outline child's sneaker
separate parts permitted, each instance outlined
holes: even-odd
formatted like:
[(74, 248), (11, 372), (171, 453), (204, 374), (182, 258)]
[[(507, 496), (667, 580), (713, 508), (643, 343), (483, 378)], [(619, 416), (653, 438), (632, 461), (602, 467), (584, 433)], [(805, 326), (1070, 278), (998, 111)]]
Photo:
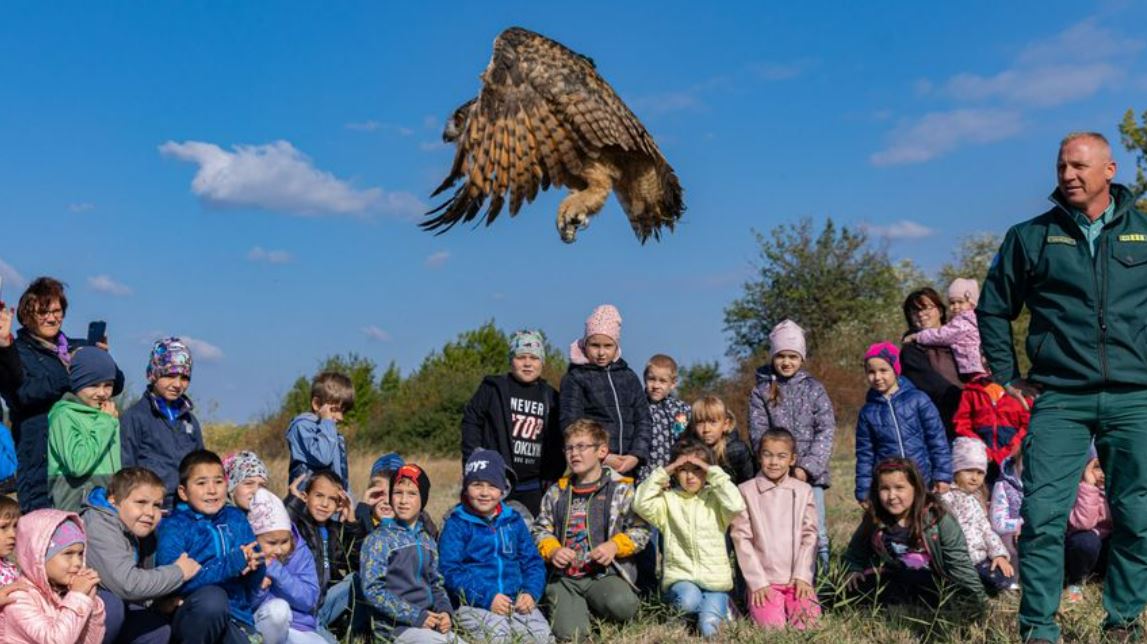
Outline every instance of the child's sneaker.
[(1067, 587), (1065, 595), (1066, 602), (1070, 605), (1074, 605), (1083, 601), (1083, 590), (1081, 585), (1076, 584), (1072, 584)]

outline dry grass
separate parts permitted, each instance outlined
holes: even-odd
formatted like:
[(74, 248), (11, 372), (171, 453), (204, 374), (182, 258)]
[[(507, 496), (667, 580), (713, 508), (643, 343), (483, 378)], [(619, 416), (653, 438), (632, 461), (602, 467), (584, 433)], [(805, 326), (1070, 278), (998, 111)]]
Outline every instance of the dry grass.
[[(743, 619), (729, 625), (718, 641), (781, 644), (793, 642), (830, 642), (834, 644), (942, 642), (1004, 643), (1018, 641), (1016, 622), (1018, 595), (1011, 593), (992, 600), (985, 615), (952, 604), (937, 611), (907, 608), (880, 610), (843, 603), (826, 610), (818, 628), (808, 633), (788, 632), (763, 632)], [(851, 430), (841, 430), (832, 459), (833, 485), (827, 495), (827, 512), (835, 562), (821, 593), (832, 595), (843, 573), (839, 557), (859, 519), (859, 508), (852, 498), (854, 461)], [(602, 625), (595, 641), (622, 644), (646, 644), (689, 641), (699, 641), (666, 607), (650, 602), (645, 605), (636, 621), (624, 626)], [(1062, 610), (1059, 619), (1065, 642), (1102, 642), (1100, 627), (1103, 616), (1100, 600), (1101, 586), (1093, 584), (1085, 587), (1085, 601), (1076, 606)], [(427, 470), (432, 482), (431, 499), (428, 510), (437, 521), (457, 502), (460, 489), (461, 467), (457, 459), (408, 457)], [(353, 446), (349, 465), (353, 490), (360, 492), (367, 487), (370, 467), (377, 454), (354, 454)], [(274, 492), (285, 493), (288, 462), (283, 456), (268, 461)], [(208, 444), (224, 451), (240, 448), (242, 441), (219, 441), (219, 433), (208, 431)], [(234, 433), (226, 432), (227, 437), (234, 439)]]

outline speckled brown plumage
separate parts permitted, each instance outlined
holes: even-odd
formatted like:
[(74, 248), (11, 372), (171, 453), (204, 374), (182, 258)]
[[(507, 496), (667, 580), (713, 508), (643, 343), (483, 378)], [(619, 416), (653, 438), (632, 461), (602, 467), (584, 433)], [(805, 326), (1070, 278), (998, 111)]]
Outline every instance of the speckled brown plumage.
[(550, 185), (571, 190), (558, 209), (558, 229), (564, 241), (572, 242), (591, 217), (602, 208), (610, 192), (616, 194), (638, 238), (644, 243), (651, 236), (658, 240), (663, 226), (671, 231), (685, 209), (677, 177), (642, 124), (596, 70), (593, 61), (541, 35), (516, 27), (504, 31), (495, 39), (493, 55), (481, 77), (482, 87), (476, 99), (458, 108), (443, 137), (457, 146), (450, 174), (434, 192), (435, 196), (459, 184), (450, 198), (429, 213), (436, 216), (422, 223), (423, 228), (444, 232), (460, 222), (471, 222), (481, 215), (488, 226), (507, 205), (511, 217)]

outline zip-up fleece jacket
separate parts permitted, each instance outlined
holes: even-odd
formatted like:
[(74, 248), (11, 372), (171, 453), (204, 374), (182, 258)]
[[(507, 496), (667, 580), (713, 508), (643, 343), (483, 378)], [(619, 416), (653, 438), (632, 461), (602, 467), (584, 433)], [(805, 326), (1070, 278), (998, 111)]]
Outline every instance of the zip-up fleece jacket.
[[(930, 511), (928, 524), (924, 530), (924, 548), (930, 557), (933, 572), (955, 586), (958, 590), (982, 604), (987, 600), (984, 587), (969, 557), (963, 532), (955, 518), (945, 513), (936, 521), (936, 511)], [(849, 572), (862, 572), (868, 574), (896, 561), (895, 556), (884, 547), (883, 528), (879, 527), (866, 537), (863, 523), (853, 534), (845, 554), (845, 561)]]
[[(967, 383), (953, 421), (957, 435), (977, 439), (985, 444), (988, 457), (999, 466), (1008, 458), (1026, 434), (1030, 419), (1030, 411), (999, 385), (984, 377)], [(1029, 407), (1034, 402), (1028, 399)]]
[(430, 612), (453, 612), (438, 566), (438, 547), (418, 521), (410, 526), (397, 519), (386, 519), (367, 537), (362, 550), (361, 572), (363, 592), (372, 609), (375, 641), (390, 641), (399, 636), (408, 628), (421, 628)]
[(777, 484), (761, 475), (739, 486), (739, 492), (744, 498), (746, 510), (733, 519), (730, 534), (737, 556), (737, 560), (749, 590), (755, 591), (773, 584), (787, 585), (795, 578), (812, 584), (818, 536), (818, 515), (812, 486), (789, 475)]
[(89, 495), (80, 514), (86, 526), (88, 542), (86, 553), (88, 564), (99, 573), (102, 586), (126, 602), (141, 603), (167, 596), (177, 591), (183, 583), (182, 571), (174, 564), (156, 567), (155, 556), (157, 541), (154, 534), (141, 539), (135, 536), (121, 521), (116, 510), (107, 499), (105, 488), (97, 487)]
[[(509, 381), (512, 376), (507, 374), (486, 376), (464, 409), (461, 425), (461, 444), (463, 465), (475, 449), (483, 448), (497, 450), (511, 468), (514, 461), (511, 439), (513, 427), (511, 419)], [(549, 485), (564, 473), (565, 467), (562, 427), (560, 420), (558, 393), (543, 378), (531, 384), (544, 391), (547, 414), (542, 437), (541, 480), (527, 481), (520, 477), (514, 489), (541, 489), (542, 484)]]
[(856, 428), (856, 478), (855, 497), (859, 502), (867, 499), (874, 467), (883, 460), (892, 457), (908, 458), (914, 462), (929, 487), (935, 482), (951, 482), (953, 473), (950, 448), (938, 412), (928, 396), (918, 389), (905, 377), (899, 377), (899, 390), (889, 398), (871, 389), (860, 411)]
[(332, 419), (321, 420), (315, 413), (307, 412), (294, 417), (287, 431), (286, 437), (290, 453), (288, 484), (301, 476), (320, 470), (331, 470), (340, 477), (349, 495), (350, 490), (345, 439), (338, 431), (337, 423)]
[(1056, 190), (1050, 197), (1054, 205), (1048, 212), (1010, 228), (990, 269), (976, 310), (983, 345), (996, 382), (1003, 384), (1020, 377), (1010, 324), (1026, 305), (1031, 314), (1026, 351), (1031, 360), (1030, 381), (1058, 390), (1093, 391), (1115, 386), (1147, 387), (1147, 287), (1147, 216), (1135, 210), (1135, 197), (1125, 185), (1111, 184), (1110, 191), (1116, 209), (1096, 240), (1094, 260), (1088, 242)]
[(107, 486), (120, 466), (121, 451), (118, 419), (82, 402), (74, 394), (68, 393), (49, 411), (48, 476), (53, 504), (56, 509), (77, 512), (92, 489)]
[(193, 412), (194, 407), (188, 396), (183, 396), (177, 403), (170, 405), (161, 402), (149, 388), (138, 401), (120, 415), (121, 457), (122, 467), (144, 467), (154, 472), (163, 480), (166, 490), (164, 508), (173, 508), (179, 483), (179, 463), (189, 452), (204, 449), (201, 425)]
[(282, 599), (287, 602), (292, 614), (290, 628), (301, 632), (313, 632), (318, 628), (316, 615), (319, 604), (319, 588), (315, 570), (314, 558), (309, 548), (296, 530), (292, 529), (294, 540), (294, 549), (286, 563), (271, 561), (266, 566), (266, 577), (271, 579), (271, 586), (266, 590), (261, 590), (256, 600), (256, 607), (273, 598)]
[(528, 593), (537, 603), (541, 600), (546, 578), (546, 565), (537, 550), (523, 517), (507, 504), (500, 504), (497, 515), (489, 519), (476, 515), (464, 504), (458, 504), (446, 517), (439, 542), (440, 567), (446, 589), (457, 606), (465, 605), (489, 610), (495, 595), (502, 594), (514, 601), (520, 593)]
[(664, 546), (662, 588), (667, 589), (678, 581), (689, 581), (709, 592), (727, 592), (733, 588), (733, 572), (727, 551), (725, 534), (734, 517), (745, 510), (744, 499), (726, 472), (718, 466), (709, 466), (705, 486), (696, 494), (690, 494), (676, 487), (669, 488), (670, 475), (660, 466), (638, 487), (633, 507), (635, 512), (660, 531)]
[[(602, 475), (598, 481), (589, 504), (589, 548), (593, 548), (609, 539), (618, 547), (613, 569), (632, 585), (637, 580), (633, 556), (645, 548), (651, 537), (649, 527), (644, 520), (633, 511), (632, 506), (635, 495), (633, 479), (623, 476), (615, 480), (609, 468), (602, 468)], [(570, 506), (573, 494), (570, 477), (564, 477), (548, 489), (542, 500), (539, 512), (530, 531), (542, 557), (548, 564), (555, 552), (563, 546), (568, 524)], [(552, 574), (562, 574), (555, 570)]]
[(205, 515), (193, 510), (188, 504), (180, 502), (173, 513), (162, 521), (158, 530), (158, 546), (155, 563), (162, 566), (174, 563), (183, 552), (202, 565), (200, 571), (178, 589), (179, 594), (186, 594), (206, 585), (218, 585), (227, 593), (231, 617), (247, 625), (254, 625), (253, 614), (266, 570), (265, 565), (243, 576), (248, 561), (240, 547), (256, 540), (244, 512), (233, 506), (225, 506), (213, 515)]
[(560, 425), (563, 430), (576, 420), (586, 418), (602, 423), (609, 435), (609, 449), (611, 454), (636, 456), (642, 463), (648, 459), (652, 430), (652, 420), (644, 387), (639, 377), (630, 369), (625, 361), (620, 358), (604, 367), (588, 364), (571, 363), (561, 383), (560, 402)]
[[(789, 378), (781, 378), (775, 374), (770, 363), (756, 369), (756, 384), (750, 396), (749, 420), (750, 442), (754, 452), (759, 449), (760, 439), (769, 429), (783, 429), (789, 431), (796, 440), (797, 465), (807, 472), (812, 485), (826, 488), (830, 486), (829, 462), (831, 455), (836, 425), (834, 408), (822, 383), (802, 369)], [(774, 380), (778, 386), (779, 400), (775, 405), (769, 403), (769, 389)]]
[(105, 633), (105, 608), (101, 599), (70, 590), (62, 596), (51, 587), (45, 568), (45, 557), (52, 535), (62, 522), (70, 519), (83, 530), (83, 523), (77, 514), (49, 509), (23, 515), (17, 524), (16, 539), (16, 560), (32, 588), (13, 592), (10, 598), (13, 602), (0, 611), (0, 642), (7, 644), (101, 644)]
[(1001, 535), (1018, 534), (1022, 526), (1022, 519), (1021, 512), (1023, 497), (1023, 490), (1022, 483), (1015, 470), (1015, 457), (1008, 457), (1001, 466), (1000, 477), (995, 483), (992, 490), (990, 509), (990, 520), (994, 531)]

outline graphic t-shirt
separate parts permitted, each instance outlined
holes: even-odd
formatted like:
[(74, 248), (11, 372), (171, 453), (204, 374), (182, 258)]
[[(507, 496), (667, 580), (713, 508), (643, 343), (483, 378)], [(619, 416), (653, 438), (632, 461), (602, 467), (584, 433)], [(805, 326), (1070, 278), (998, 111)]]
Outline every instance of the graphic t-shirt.
[(923, 570), (929, 567), (931, 558), (927, 551), (918, 544), (914, 543), (908, 527), (896, 525), (885, 529), (883, 537), (885, 547), (902, 566), (909, 570)]
[(511, 377), (509, 381), (511, 434), (510, 438), (512, 457), (511, 465), (519, 482), (537, 479), (541, 474), (542, 452), (542, 441), (547, 415), (545, 386), (537, 382), (527, 385), (523, 385)]
[(565, 571), (565, 575), (569, 577), (578, 578), (597, 574), (601, 570), (600, 565), (590, 559), (589, 554), (592, 549), (588, 520), (589, 506), (592, 495), (596, 488), (596, 484), (585, 488), (574, 488), (570, 503), (566, 529), (563, 541), (564, 546), (574, 551), (576, 555), (575, 559)]

